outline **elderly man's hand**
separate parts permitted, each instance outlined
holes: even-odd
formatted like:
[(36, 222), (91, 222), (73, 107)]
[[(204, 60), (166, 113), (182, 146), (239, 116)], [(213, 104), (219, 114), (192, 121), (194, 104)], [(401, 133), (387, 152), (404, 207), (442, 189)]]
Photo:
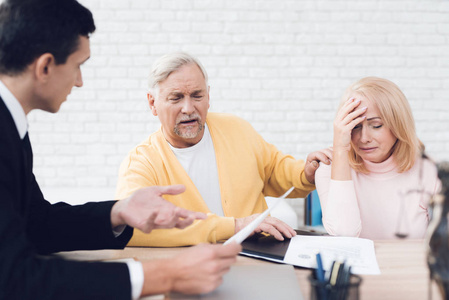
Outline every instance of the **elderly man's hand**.
[(304, 170), (306, 178), (310, 183), (314, 184), (315, 182), (315, 172), (318, 168), (319, 166), (319, 162), (322, 162), (328, 165), (331, 163), (332, 157), (332, 147), (324, 149), (314, 152), (310, 153), (307, 157), (305, 166), (305, 170)]
[(193, 223), (194, 219), (205, 219), (207, 216), (203, 213), (190, 211), (176, 206), (162, 198), (163, 194), (176, 195), (185, 191), (185, 186), (181, 185), (174, 185), (172, 186), (155, 186), (143, 188), (137, 191), (127, 198), (116, 203), (113, 207), (111, 213), (111, 223), (113, 228), (122, 225), (128, 225), (144, 232), (148, 233), (155, 229), (176, 227), (182, 229)]
[[(295, 230), (288, 225), (282, 221), (276, 218), (272, 217), (266, 217), (262, 223), (257, 227), (251, 235), (255, 233), (259, 233), (264, 232), (269, 234), (273, 236), (278, 240), (283, 241), (284, 237), (291, 238), (296, 235)], [(248, 217), (240, 218), (235, 218), (235, 233), (241, 230), (261, 214), (255, 214)]]

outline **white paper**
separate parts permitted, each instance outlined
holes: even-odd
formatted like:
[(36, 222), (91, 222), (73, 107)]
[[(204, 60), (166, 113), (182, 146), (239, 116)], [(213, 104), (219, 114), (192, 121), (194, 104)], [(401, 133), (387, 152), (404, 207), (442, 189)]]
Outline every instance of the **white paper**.
[(355, 274), (372, 274), (370, 275), (380, 274), (380, 271), (375, 254), (373, 241), (367, 239), (348, 237), (311, 236), (297, 235), (291, 239), (287, 252), (284, 258), (284, 263), (310, 268), (316, 268), (316, 254), (320, 251), (323, 263), (323, 267), (326, 271), (330, 269), (333, 261), (337, 259), (343, 260), (352, 267), (351, 272)]
[(288, 191), (278, 198), (274, 205), (269, 208), (242, 229), (225, 242), (223, 245), (226, 245), (234, 241), (239, 244), (241, 244), (259, 225), (277, 205), (278, 205), (280, 201), (286, 197), (293, 191), (294, 187), (291, 187)]

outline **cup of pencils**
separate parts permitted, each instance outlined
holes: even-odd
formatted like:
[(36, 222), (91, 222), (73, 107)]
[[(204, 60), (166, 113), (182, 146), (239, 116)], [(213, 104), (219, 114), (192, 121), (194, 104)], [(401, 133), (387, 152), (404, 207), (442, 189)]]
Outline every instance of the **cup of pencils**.
[(343, 261), (335, 261), (333, 262), (329, 272), (325, 273), (323, 267), (320, 254), (318, 252), (317, 257), (317, 267), (308, 278), (311, 284), (310, 300), (359, 300), (359, 288), (362, 281), (361, 277), (357, 275), (351, 274), (351, 267)]

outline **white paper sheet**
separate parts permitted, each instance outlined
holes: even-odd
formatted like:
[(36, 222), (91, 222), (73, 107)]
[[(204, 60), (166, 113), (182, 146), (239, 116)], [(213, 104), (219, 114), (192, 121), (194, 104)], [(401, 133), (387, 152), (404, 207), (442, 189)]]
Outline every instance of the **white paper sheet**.
[(303, 267), (312, 268), (316, 268), (316, 253), (320, 252), (323, 260), (323, 267), (326, 271), (330, 269), (333, 261), (337, 259), (344, 260), (352, 267), (351, 271), (355, 274), (380, 274), (380, 271), (375, 254), (373, 241), (367, 239), (348, 237), (311, 236), (305, 236), (297, 235), (291, 239), (290, 244), (284, 259), (285, 263)]

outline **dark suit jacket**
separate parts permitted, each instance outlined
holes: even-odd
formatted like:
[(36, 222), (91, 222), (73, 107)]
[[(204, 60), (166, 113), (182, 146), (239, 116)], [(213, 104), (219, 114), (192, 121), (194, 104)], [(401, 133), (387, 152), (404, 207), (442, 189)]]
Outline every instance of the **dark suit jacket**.
[(70, 261), (46, 255), (57, 251), (103, 249), (118, 249), (124, 247), (132, 235), (132, 228), (127, 228), (123, 234), (116, 239), (113, 235), (110, 222), (110, 210), (115, 201), (92, 203), (76, 206), (60, 203), (52, 205), (44, 199), (40, 189), (32, 171), (32, 153), (28, 138), (21, 140), (11, 115), (0, 96), (0, 299), (56, 299), (60, 300), (75, 299), (131, 299), (131, 290), (128, 267), (122, 263), (94, 263)]

